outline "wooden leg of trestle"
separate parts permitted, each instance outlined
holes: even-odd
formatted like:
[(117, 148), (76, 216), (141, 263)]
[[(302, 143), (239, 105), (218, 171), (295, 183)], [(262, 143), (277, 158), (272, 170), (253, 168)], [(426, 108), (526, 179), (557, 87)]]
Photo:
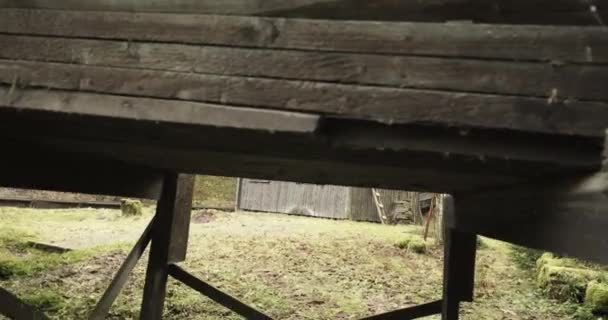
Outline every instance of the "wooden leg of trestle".
[(157, 204), (155, 222), (152, 233), (151, 247), (146, 276), (140, 319), (151, 320), (161, 320), (163, 312), (169, 263), (185, 259), (185, 249), (187, 242), (192, 194), (194, 180), (193, 176), (170, 173), (165, 176), (161, 196)]
[(454, 202), (453, 198), (450, 196), (444, 200), (444, 224), (446, 228), (444, 255), (444, 276), (443, 299), (442, 320), (457, 320), (459, 316), (460, 302), (465, 301), (473, 301), (474, 289), (474, 280), (477, 237), (475, 234), (459, 231), (453, 228), (455, 219)]

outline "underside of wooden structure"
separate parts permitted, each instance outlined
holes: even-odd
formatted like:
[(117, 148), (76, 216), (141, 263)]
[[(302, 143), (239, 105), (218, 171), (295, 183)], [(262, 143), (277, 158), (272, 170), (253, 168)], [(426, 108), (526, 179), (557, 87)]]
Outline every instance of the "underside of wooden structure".
[[(175, 264), (185, 259), (192, 178), (177, 173), (194, 173), (314, 183), (449, 193), (455, 197), (445, 201), (446, 236), (443, 300), (376, 316), (368, 319), (412, 319), (441, 312), (444, 320), (458, 319), (459, 302), (472, 300), (476, 234), (608, 264), (608, 217), (608, 173), (602, 170), (602, 153), (608, 120), (608, 29), (603, 25), (608, 0), (453, 0), (421, 1), (297, 0), (292, 1), (244, 0), (115, 1), (111, 0), (0, 0), (0, 128), (2, 152), (0, 186), (159, 199), (156, 217), (128, 257), (90, 318), (102, 319), (149, 241), (151, 248), (141, 319), (161, 319), (167, 277), (175, 278), (249, 319), (268, 319), (265, 315), (195, 278)], [(19, 319), (43, 318), (9, 293), (0, 290), (0, 312)]]

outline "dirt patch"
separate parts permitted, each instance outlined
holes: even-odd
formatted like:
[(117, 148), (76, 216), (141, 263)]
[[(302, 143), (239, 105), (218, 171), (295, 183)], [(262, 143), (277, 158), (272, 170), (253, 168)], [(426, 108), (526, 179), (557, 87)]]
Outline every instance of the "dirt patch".
[(216, 218), (216, 214), (215, 210), (211, 210), (206, 209), (202, 210), (198, 210), (193, 212), (191, 222), (197, 224), (203, 224), (208, 223), (215, 220)]

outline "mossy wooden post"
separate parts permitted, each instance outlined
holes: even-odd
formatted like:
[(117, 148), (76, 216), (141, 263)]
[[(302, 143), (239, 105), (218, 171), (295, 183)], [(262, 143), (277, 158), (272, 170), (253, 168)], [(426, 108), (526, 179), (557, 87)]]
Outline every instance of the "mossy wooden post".
[(150, 254), (146, 276), (140, 319), (151, 320), (157, 320), (162, 319), (168, 274), (168, 267), (170, 263), (183, 261), (185, 257), (188, 237), (194, 180), (194, 176), (172, 173), (168, 173), (165, 177), (161, 196), (157, 205), (155, 223), (152, 233), (152, 240)]

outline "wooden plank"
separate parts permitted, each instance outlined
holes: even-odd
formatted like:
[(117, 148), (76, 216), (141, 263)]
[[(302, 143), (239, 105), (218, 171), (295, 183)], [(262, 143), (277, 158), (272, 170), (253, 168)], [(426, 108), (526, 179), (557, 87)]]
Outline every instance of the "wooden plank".
[(38, 250), (47, 252), (52, 253), (61, 254), (69, 252), (73, 250), (74, 249), (59, 246), (48, 243), (39, 242), (33, 241), (27, 241), (26, 244), (27, 246)]
[[(43, 8), (53, 9), (155, 12), (201, 13), (298, 17), (333, 19), (441, 21), (452, 20), (472, 20), (482, 22), (493, 22), (539, 24), (550, 24), (597, 23), (589, 14), (589, 3), (573, 0), (497, 0), (493, 1), (481, 0), (399, 1), (384, 0), (376, 1), (328, 0), (264, 1), (236, 0), (219, 1), (209, 0), (180, 0), (169, 3), (161, 0), (148, 1), (136, 0), (123, 1), (109, 0), (96, 1), (92, 0), (61, 0), (0, 0), (0, 7)], [(605, 0), (595, 0), (591, 2), (599, 8), (605, 7)]]
[[(455, 320), (459, 319), (459, 315), (460, 303), (464, 301), (472, 302), (474, 297), (474, 281), (477, 239), (477, 235), (474, 233), (464, 232), (458, 229), (454, 221), (459, 211), (462, 210), (460, 206), (455, 207), (453, 197), (447, 196), (444, 200), (444, 215), (446, 230), (444, 246), (444, 274), (442, 320)], [(462, 215), (466, 214), (466, 212), (459, 214)]]
[(43, 111), (136, 120), (157, 121), (193, 125), (204, 125), (216, 127), (226, 127), (242, 129), (253, 129), (274, 132), (313, 133), (317, 128), (319, 119), (318, 115), (248, 108), (240, 108), (209, 104), (179, 101), (173, 101), (145, 98), (136, 98), (124, 96), (115, 96), (64, 91), (33, 90), (23, 91), (4, 87), (0, 87), (0, 108), (17, 108), (21, 110), (28, 109)]
[[(542, 98), (510, 97), (480, 94), (349, 85), (241, 77), (230, 77), (169, 72), (108, 68), (37, 62), (22, 62), (1, 60), (0, 65), (0, 83), (13, 84), (18, 88), (25, 85), (41, 87), (136, 96), (238, 105), (265, 108), (282, 109), (288, 111), (346, 115), (353, 118), (370, 119), (387, 123), (422, 123), (455, 126), (512, 129), (516, 130), (593, 136), (600, 137), (608, 123), (608, 104), (601, 102), (588, 102), (566, 101), (553, 104)], [(143, 105), (132, 103), (134, 97), (100, 97), (96, 95), (83, 95), (99, 104), (104, 101), (103, 108), (99, 107), (98, 113), (109, 114), (113, 110), (121, 110), (125, 113), (131, 114), (136, 112), (127, 107), (140, 108), (138, 117), (144, 119), (173, 105), (197, 106), (200, 111), (199, 105), (173, 101), (156, 101)], [(35, 95), (41, 100), (63, 98), (65, 94), (39, 90)], [(302, 130), (302, 124), (296, 126), (287, 121), (270, 121), (290, 130)], [(186, 116), (182, 119), (173, 114), (174, 121), (193, 122), (198, 118)], [(76, 105), (80, 100), (62, 100), (61, 104)], [(17, 89), (3, 88), (7, 100), (6, 92), (31, 92)], [(227, 111), (242, 112), (246, 114), (252, 111), (228, 108)], [(254, 121), (258, 117), (238, 117), (244, 121)], [(24, 98), (14, 103), (24, 105), (29, 98)], [(274, 110), (264, 114), (280, 116)], [(202, 117), (201, 123), (209, 123), (208, 118)], [(301, 121), (296, 117), (290, 117), (290, 121)], [(69, 96), (81, 96), (70, 91)], [(92, 113), (94, 109), (89, 109), (87, 101), (87, 112)], [(104, 103), (113, 100), (113, 105)], [(219, 110), (213, 105), (210, 110)], [(163, 115), (161, 119), (171, 120)]]
[(551, 179), (543, 182), (526, 184), (474, 194), (457, 195), (457, 205), (463, 213), (457, 214), (456, 227), (461, 230), (476, 232), (483, 235), (529, 247), (545, 250), (593, 261), (604, 264), (608, 264), (608, 240), (605, 235), (608, 225), (608, 171), (584, 176), (561, 179)]
[(0, 314), (10, 318), (22, 320), (45, 320), (50, 319), (43, 313), (37, 310), (33, 307), (28, 305), (16, 296), (4, 289), (0, 287)]
[(420, 318), (429, 316), (441, 313), (442, 304), (441, 300), (428, 303), (422, 304), (416, 306), (410, 307), (373, 316), (363, 318), (360, 320), (407, 320)]
[(423, 56), (461, 57), (471, 57), (513, 60), (592, 62), (608, 62), (608, 33), (601, 27), (495, 25), (463, 23), (436, 23), (335, 21), (184, 14), (133, 13), (123, 12), (92, 12), (10, 9), (0, 9), (0, 32), (4, 33), (118, 40), (162, 42), (284, 49), (312, 50)]
[(174, 214), (172, 222), (172, 229), (170, 238), (169, 253), (168, 259), (169, 263), (178, 263), (186, 260), (191, 217), (191, 214), (195, 176), (191, 175), (180, 174), (178, 177), (177, 194), (173, 209)]
[(414, 57), (348, 53), (255, 49), (227, 47), (121, 41), (110, 41), (6, 35), (0, 35), (0, 41), (3, 45), (0, 58), (19, 60), (29, 60), (73, 64), (180, 72), (191, 74), (203, 74), (344, 83), (419, 89), (425, 89), (542, 97), (545, 104), (559, 103), (570, 98), (579, 98), (583, 100), (599, 100), (608, 98), (599, 85), (607, 81), (608, 67), (601, 65), (565, 65), (546, 63), (497, 61), (469, 59), (447, 59), (431, 57)]
[(273, 319), (268, 316), (247, 305), (242, 302), (219, 290), (190, 274), (187, 271), (172, 263), (169, 267), (169, 273), (172, 277), (218, 303), (243, 317), (249, 320), (268, 320)]
[(181, 197), (178, 192), (180, 189), (180, 179), (179, 174), (171, 173), (167, 173), (164, 178), (162, 194), (157, 204), (155, 219), (155, 223), (152, 230), (152, 240), (147, 269), (141, 310), (140, 315), (140, 320), (161, 320), (163, 314), (167, 283), (170, 252), (170, 245), (172, 237), (174, 217), (176, 204)]
[(120, 293), (123, 287), (129, 278), (129, 276), (144, 252), (151, 238), (151, 234), (154, 223), (154, 217), (148, 225), (124, 261), (108, 287), (100, 299), (89, 317), (90, 320), (101, 320), (105, 319), (112, 305), (116, 298)]
[[(7, 187), (56, 191), (76, 192), (111, 195), (138, 198), (157, 199), (160, 194), (161, 184), (161, 176), (159, 171), (127, 164), (119, 161), (96, 157), (85, 156), (76, 152), (61, 152), (53, 148), (49, 148), (21, 140), (10, 140), (10, 135), (3, 135), (2, 146), (3, 150), (2, 163), (0, 167), (0, 185)], [(42, 154), (45, 158), (45, 163), (42, 167), (39, 160)]]

